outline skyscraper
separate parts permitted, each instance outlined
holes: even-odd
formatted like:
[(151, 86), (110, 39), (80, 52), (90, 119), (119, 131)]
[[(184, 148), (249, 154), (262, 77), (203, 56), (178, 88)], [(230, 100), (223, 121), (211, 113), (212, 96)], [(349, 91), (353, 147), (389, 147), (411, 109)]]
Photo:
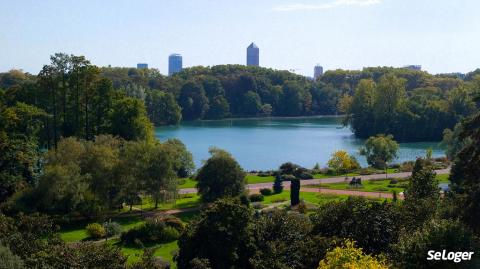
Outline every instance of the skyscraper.
[(318, 64), (314, 67), (314, 80), (316, 80), (323, 75), (323, 67)]
[(404, 66), (404, 68), (411, 70), (417, 71), (421, 71), (422, 70), (422, 66), (420, 65), (406, 65), (408, 66)]
[(182, 56), (179, 54), (171, 54), (169, 57), (169, 63), (168, 72), (169, 76), (170, 76), (181, 71), (182, 69)]
[(259, 66), (259, 48), (252, 42), (247, 48), (247, 66)]
[(138, 63), (137, 65), (137, 69), (148, 69), (148, 64), (146, 63)]

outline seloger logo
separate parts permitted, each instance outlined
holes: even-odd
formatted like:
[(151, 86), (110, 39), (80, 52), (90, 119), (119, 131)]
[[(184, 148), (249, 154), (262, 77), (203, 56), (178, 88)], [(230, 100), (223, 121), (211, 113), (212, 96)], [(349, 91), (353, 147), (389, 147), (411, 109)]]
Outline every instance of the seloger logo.
[(427, 260), (440, 260), (449, 261), (453, 260), (453, 262), (458, 263), (465, 260), (471, 260), (472, 256), (475, 252), (448, 252), (445, 250), (441, 251), (429, 250)]

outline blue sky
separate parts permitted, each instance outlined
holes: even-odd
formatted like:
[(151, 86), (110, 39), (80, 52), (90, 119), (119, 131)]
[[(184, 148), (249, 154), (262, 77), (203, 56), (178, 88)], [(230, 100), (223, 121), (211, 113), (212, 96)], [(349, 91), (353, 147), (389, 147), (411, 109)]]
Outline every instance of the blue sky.
[(319, 62), (326, 69), (360, 69), (365, 66), (401, 66), (409, 64), (420, 64), (431, 73), (470, 71), (480, 66), (480, 1), (476, 0), (289, 0), (140, 0), (136, 1), (112, 0), (95, 1), (51, 0), (0, 0), (0, 71), (17, 68), (36, 74), (54, 52), (62, 52), (84, 55), (96, 65), (135, 66), (137, 62), (147, 62), (150, 67), (159, 68), (162, 73), (167, 73), (167, 56), (172, 53), (182, 53), (184, 66), (228, 64), (245, 64), (246, 47), (253, 41), (260, 47), (260, 65), (277, 69), (296, 69), (299, 74), (312, 75), (314, 65)]

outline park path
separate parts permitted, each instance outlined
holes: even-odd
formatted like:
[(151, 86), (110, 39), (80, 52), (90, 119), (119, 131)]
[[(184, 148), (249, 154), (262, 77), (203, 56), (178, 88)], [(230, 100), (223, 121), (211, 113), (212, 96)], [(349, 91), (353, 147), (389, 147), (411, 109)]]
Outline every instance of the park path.
[[(371, 192), (356, 190), (341, 190), (322, 188), (304, 188), (300, 190), (303, 192), (310, 192), (326, 194), (344, 195), (353, 196), (359, 196), (373, 198), (393, 198), (393, 195), (391, 193), (381, 192)], [(403, 199), (403, 194), (398, 194), (397, 198), (401, 200)]]
[[(336, 194), (340, 194), (362, 196), (373, 197), (390, 198), (393, 196), (389, 193), (377, 192), (370, 192), (350, 190), (336, 190), (330, 189), (320, 188), (321, 191), (314, 191), (320, 189), (316, 188), (302, 188), (301, 191), (304, 192), (318, 192)], [(365, 175), (355, 176), (356, 178), (360, 178), (363, 180), (382, 180), (386, 178), (390, 179), (393, 178), (406, 178), (411, 176), (411, 172), (399, 172), (401, 173), (381, 174)], [(301, 186), (337, 183), (345, 182), (345, 177), (333, 177), (329, 178), (316, 179), (302, 180), (300, 182)], [(263, 188), (271, 188), (273, 183), (271, 182), (267, 182), (265, 183), (261, 183), (247, 184), (247, 188), (249, 191), (254, 193), (258, 191)], [(186, 188), (178, 190), (180, 194), (197, 193), (197, 188)], [(451, 169), (447, 168), (434, 171), (438, 174), (449, 174)], [(290, 181), (284, 181), (283, 185), (285, 189), (290, 189)]]

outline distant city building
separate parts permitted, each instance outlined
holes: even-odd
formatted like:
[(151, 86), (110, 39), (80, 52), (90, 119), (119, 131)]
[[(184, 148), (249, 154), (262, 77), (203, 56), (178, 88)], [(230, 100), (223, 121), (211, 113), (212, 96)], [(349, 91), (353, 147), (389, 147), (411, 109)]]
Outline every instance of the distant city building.
[(171, 54), (169, 57), (169, 61), (168, 72), (169, 76), (170, 76), (181, 71), (182, 69), (182, 56), (179, 54)]
[(148, 69), (148, 64), (146, 63), (138, 63), (137, 65), (137, 69)]
[(410, 70), (420, 71), (422, 70), (422, 66), (420, 65), (408, 65), (406, 66), (403, 67)]
[(259, 66), (259, 48), (252, 42), (247, 48), (247, 66)]
[(323, 74), (323, 67), (318, 64), (314, 67), (314, 80), (316, 80), (322, 76)]

